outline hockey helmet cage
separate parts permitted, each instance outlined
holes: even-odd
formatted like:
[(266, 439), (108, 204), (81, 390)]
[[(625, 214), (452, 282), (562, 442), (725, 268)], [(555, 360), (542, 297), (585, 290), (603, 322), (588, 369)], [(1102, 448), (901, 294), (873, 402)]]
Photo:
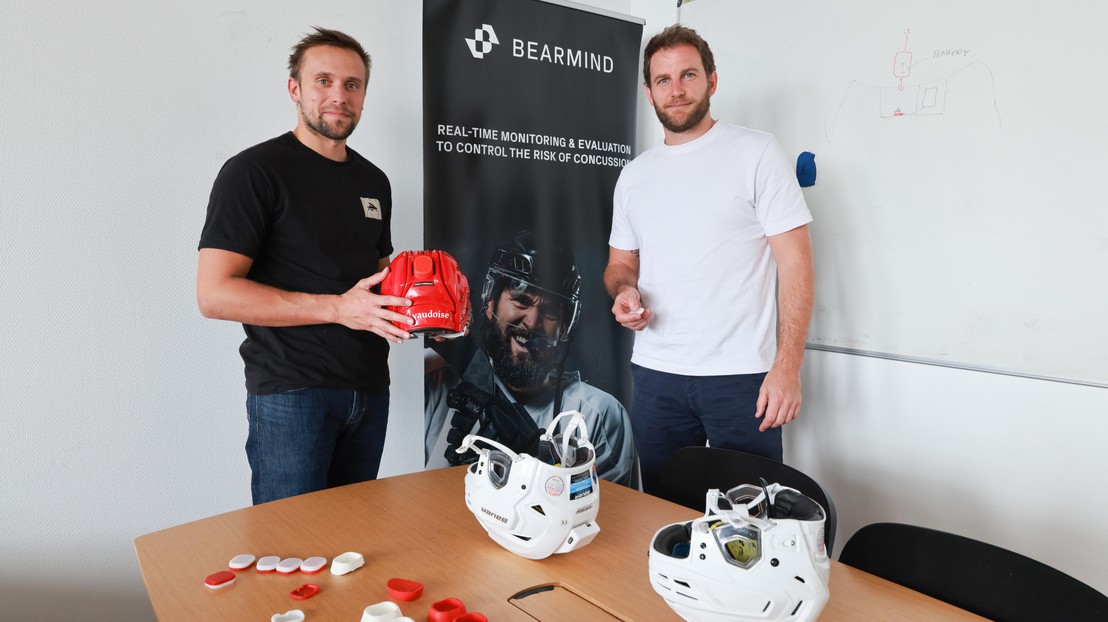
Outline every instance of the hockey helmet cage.
[(389, 306), (390, 310), (403, 314), (414, 319), (414, 324), (394, 322), (397, 327), (412, 333), (421, 333), (446, 338), (456, 338), (465, 334), (471, 318), (470, 303), (470, 291), (467, 279), (452, 256), (441, 250), (402, 251), (391, 261), (389, 273), (382, 282), (380, 290), (383, 295), (404, 297), (412, 300), (412, 305), (407, 307)]
[(571, 338), (580, 316), (581, 310), (580, 298), (581, 278), (571, 251), (565, 245), (543, 243), (530, 231), (523, 231), (509, 244), (497, 248), (492, 254), (481, 294), (482, 305), (487, 306), (488, 302), (505, 288), (521, 293), (528, 292), (544, 297), (548, 305), (556, 305), (561, 318), (559, 331), (555, 338), (546, 340), (546, 345), (553, 347), (565, 345)]
[(721, 622), (787, 620), (791, 622), (811, 622), (818, 618), (829, 597), (830, 561), (824, 545), (825, 512), (819, 504), (794, 489), (775, 484), (766, 485), (761, 486), (746, 484), (730, 489), (725, 495), (714, 489), (707, 492), (705, 516), (696, 520), (664, 526), (654, 534), (649, 549), (649, 576), (652, 587), (678, 615), (690, 622)]
[[(541, 438), (537, 455), (518, 454), (498, 442), (476, 435), (467, 435), (457, 450), (459, 454), (472, 449), (480, 458), (467, 469), (465, 477), (465, 503), (494, 542), (510, 551), (528, 559), (542, 559), (554, 554), (570, 552), (589, 544), (600, 531), (596, 518), (599, 508), (599, 486), (595, 470), (595, 449), (589, 441), (583, 415), (575, 410), (558, 414)], [(552, 434), (563, 420), (567, 422), (565, 432)]]

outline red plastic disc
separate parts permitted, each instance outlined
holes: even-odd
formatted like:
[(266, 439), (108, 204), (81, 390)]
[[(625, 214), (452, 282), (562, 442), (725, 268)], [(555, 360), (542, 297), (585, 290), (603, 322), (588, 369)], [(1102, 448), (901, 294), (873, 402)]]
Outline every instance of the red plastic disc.
[(418, 582), (399, 578), (393, 578), (387, 581), (387, 588), (391, 597), (398, 600), (411, 601), (419, 598), (422, 594), (424, 590), (424, 585)]
[(236, 580), (236, 576), (232, 571), (224, 570), (208, 576), (205, 580), (205, 585), (212, 589), (217, 589), (228, 586)]
[(304, 584), (292, 590), (291, 593), (292, 598), (298, 600), (305, 600), (317, 594), (320, 590), (319, 586), (314, 584)]
[(466, 609), (462, 601), (456, 598), (448, 598), (436, 602), (431, 605), (429, 609), (427, 618), (429, 622), (451, 622), (460, 616), (466, 614)]

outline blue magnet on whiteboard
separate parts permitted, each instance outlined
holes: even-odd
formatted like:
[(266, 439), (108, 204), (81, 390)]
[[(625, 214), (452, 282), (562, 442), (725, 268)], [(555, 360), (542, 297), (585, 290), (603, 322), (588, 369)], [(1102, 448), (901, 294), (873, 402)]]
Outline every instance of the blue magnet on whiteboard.
[(798, 182), (801, 187), (809, 187), (814, 185), (817, 173), (813, 153), (805, 151), (800, 154), (797, 159), (796, 171)]

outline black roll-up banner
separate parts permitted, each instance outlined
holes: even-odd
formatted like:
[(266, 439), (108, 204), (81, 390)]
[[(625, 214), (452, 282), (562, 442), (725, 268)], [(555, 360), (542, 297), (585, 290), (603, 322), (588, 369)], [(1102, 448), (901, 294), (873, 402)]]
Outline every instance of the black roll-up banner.
[(474, 313), (482, 313), (480, 295), (493, 251), (527, 229), (544, 244), (561, 244), (572, 250), (581, 278), (581, 313), (564, 366), (628, 406), (630, 393), (629, 358), (632, 335), (614, 322), (602, 279), (607, 260), (613, 189), (622, 167), (632, 159), (636, 101), (641, 75), (639, 56), (643, 24), (575, 7), (541, 0), (424, 0), (423, 51), (425, 221), (424, 248), (445, 250), (457, 259), (473, 290)]

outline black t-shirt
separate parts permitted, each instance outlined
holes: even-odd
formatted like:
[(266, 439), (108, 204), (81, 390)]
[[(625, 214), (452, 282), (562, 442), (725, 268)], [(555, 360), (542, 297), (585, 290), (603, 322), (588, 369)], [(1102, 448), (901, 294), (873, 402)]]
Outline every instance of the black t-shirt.
[[(338, 163), (314, 152), (290, 132), (243, 151), (226, 162), (214, 182), (199, 247), (232, 251), (254, 259), (247, 278), (284, 290), (320, 294), (341, 294), (377, 271), (379, 260), (392, 254), (390, 227), (392, 209), (391, 186), (384, 172), (348, 147), (348, 161)], [(375, 390), (389, 386), (387, 341), (371, 332), (350, 330), (339, 323), (281, 328), (244, 325), (247, 338), (239, 349), (245, 363), (246, 386), (251, 393), (263, 394), (305, 387), (324, 387)]]

